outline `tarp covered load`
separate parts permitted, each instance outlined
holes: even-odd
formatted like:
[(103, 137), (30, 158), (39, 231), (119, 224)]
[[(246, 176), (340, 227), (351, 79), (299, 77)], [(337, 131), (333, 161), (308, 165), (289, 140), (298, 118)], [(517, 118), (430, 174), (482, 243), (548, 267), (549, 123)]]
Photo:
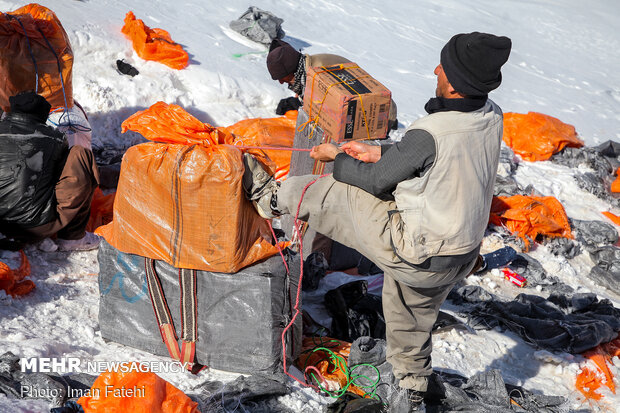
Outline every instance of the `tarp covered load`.
[(113, 218), (113, 207), (115, 192), (113, 192), (105, 196), (100, 188), (96, 188), (93, 197), (91, 204), (90, 217), (85, 231), (93, 232), (100, 226), (110, 223)]
[(490, 222), (495, 225), (503, 225), (510, 231), (524, 240), (525, 244), (529, 247), (530, 239), (535, 241), (538, 235), (543, 235), (549, 237), (558, 237), (573, 238), (569, 221), (562, 204), (555, 197), (541, 197), (516, 195), (509, 197), (494, 197), (491, 206)]
[[(195, 355), (199, 363), (217, 369), (248, 374), (260, 373), (272, 377), (282, 372), (282, 333), (292, 316), (294, 293), (297, 288), (299, 277), (299, 258), (291, 259), (287, 266), (293, 273), (288, 276), (282, 260), (279, 255), (243, 269), (234, 274), (226, 273), (198, 271), (196, 276), (197, 332)], [(159, 355), (166, 356), (170, 353), (162, 339), (147, 286), (144, 257), (120, 252), (103, 240), (98, 251), (99, 273), (99, 322), (102, 338)], [(179, 269), (157, 260), (155, 266), (177, 335), (181, 337), (182, 321), (180, 305)], [(293, 359), (297, 356), (301, 348), (301, 316), (295, 322), (285, 335), (287, 355)]]
[(35, 288), (34, 282), (30, 280), (23, 280), (26, 276), (30, 275), (30, 264), (24, 252), (20, 250), (21, 263), (18, 269), (12, 269), (6, 264), (0, 261), (0, 290), (4, 290), (8, 294), (14, 297), (27, 294)]
[(287, 177), (290, 169), (291, 155), (291, 151), (276, 149), (270, 150), (269, 147), (292, 148), (295, 136), (295, 128), (297, 117), (297, 111), (288, 111), (284, 116), (273, 118), (259, 118), (242, 120), (228, 127), (218, 128), (227, 135), (224, 139), (225, 143), (243, 146), (259, 146), (264, 148), (263, 150), (276, 165), (274, 177), (278, 180), (282, 180)]
[(509, 113), (504, 113), (504, 120), (503, 141), (525, 160), (530, 161), (540, 161), (549, 159), (552, 155), (560, 151), (566, 147), (581, 147), (585, 144), (577, 136), (575, 129), (572, 125), (565, 124), (558, 119), (541, 113), (533, 112), (528, 112), (527, 114)]
[(259, 216), (249, 201), (245, 199), (242, 183), (244, 169), (241, 150), (231, 145), (218, 145), (219, 132), (214, 128), (197, 120), (178, 106), (158, 102), (149, 109), (134, 114), (123, 123), (122, 130), (134, 130), (148, 139), (158, 141), (136, 145), (128, 149), (123, 158), (120, 177), (114, 203), (114, 220), (97, 232), (118, 250), (166, 262), (178, 268), (183, 268), (233, 273), (244, 267), (278, 253), (277, 247), (273, 244), (268, 222)]
[[(85, 396), (81, 397), (78, 402), (86, 413), (126, 412), (139, 413), (199, 413), (197, 407), (198, 403), (194, 402), (180, 390), (154, 373), (133, 371), (129, 372), (114, 372), (106, 371), (99, 376)], [(127, 367), (132, 366), (127, 362)]]
[(247, 11), (242, 14), (238, 19), (229, 23), (230, 28), (244, 36), (256, 42), (268, 45), (275, 39), (281, 39), (285, 34), (281, 27), (283, 19), (277, 17), (270, 12), (262, 10), (254, 6), (250, 6)]
[(10, 13), (3, 13), (0, 24), (0, 106), (5, 113), (10, 110), (9, 97), (25, 90), (33, 90), (46, 98), (53, 107), (73, 107), (72, 75), (73, 55), (68, 36), (54, 12), (47, 8), (33, 2)]
[(129, 11), (125, 17), (122, 32), (132, 41), (134, 50), (142, 59), (156, 61), (162, 63), (171, 68), (179, 70), (187, 67), (189, 60), (189, 56), (180, 44), (174, 42), (168, 32), (162, 29), (156, 28), (152, 29), (145, 25), (143, 21), (136, 18), (133, 12)]

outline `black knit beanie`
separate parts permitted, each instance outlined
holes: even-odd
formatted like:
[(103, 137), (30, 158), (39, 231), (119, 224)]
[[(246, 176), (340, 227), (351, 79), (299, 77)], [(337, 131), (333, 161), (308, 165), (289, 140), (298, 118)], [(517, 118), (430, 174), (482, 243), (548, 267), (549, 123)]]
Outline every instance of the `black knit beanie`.
[(477, 32), (465, 34), (458, 34), (452, 37), (441, 51), (440, 61), (447, 79), (457, 92), (469, 96), (480, 96), (485, 95), (499, 86), (502, 79), (500, 68), (508, 59), (511, 48), (511, 40), (507, 37)]
[(24, 91), (8, 98), (11, 108), (11, 112), (30, 114), (34, 116), (44, 124), (47, 120), (51, 107), (50, 103), (42, 96), (32, 91)]
[(293, 48), (290, 44), (278, 39), (272, 41), (270, 46), (269, 53), (267, 56), (267, 68), (273, 80), (279, 80), (295, 72), (302, 54)]

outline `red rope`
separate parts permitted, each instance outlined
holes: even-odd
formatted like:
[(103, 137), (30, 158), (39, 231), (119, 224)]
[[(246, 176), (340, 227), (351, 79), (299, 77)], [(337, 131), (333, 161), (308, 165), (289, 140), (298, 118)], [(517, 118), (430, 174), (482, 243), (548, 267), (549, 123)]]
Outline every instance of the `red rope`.
[(294, 151), (305, 152), (309, 152), (313, 149), (308, 149), (294, 148), (286, 147), (264, 146), (255, 146), (237, 145), (233, 145), (239, 148), (246, 149), (254, 149), (269, 150), (273, 150)]
[[(298, 220), (302, 201), (308, 188), (320, 179), (331, 174), (323, 174), (307, 184), (302, 191), (302, 192), (294, 220), (294, 228), (299, 242), (300, 266), (300, 275), (297, 289), (295, 307), (294, 305), (295, 312), (291, 320), (282, 333), (281, 339), (283, 351), (282, 358), (283, 356), (283, 367), (285, 374), (299, 383), (303, 386), (317, 389), (316, 386), (303, 382), (289, 373), (286, 362), (286, 344), (285, 337), (288, 331), (294, 323), (300, 312), (299, 309), (300, 298), (302, 289), (303, 273), (303, 244), (299, 229)], [(277, 244), (286, 269), (288, 274), (288, 268), (283, 254), (278, 244)], [(272, 234), (275, 240), (275, 233), (271, 227)]]

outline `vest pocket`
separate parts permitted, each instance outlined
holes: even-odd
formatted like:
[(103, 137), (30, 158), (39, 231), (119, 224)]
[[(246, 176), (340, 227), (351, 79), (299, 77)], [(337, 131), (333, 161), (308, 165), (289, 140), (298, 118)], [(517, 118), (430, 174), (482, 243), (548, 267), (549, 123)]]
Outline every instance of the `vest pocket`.
[(414, 222), (419, 212), (412, 210), (393, 210), (388, 212), (388, 225), (390, 232), (392, 247), (396, 255), (405, 262), (416, 265), (420, 264), (428, 258), (437, 254), (440, 250), (444, 243), (444, 240), (429, 240), (426, 235), (421, 233), (415, 234), (407, 225), (405, 221)]

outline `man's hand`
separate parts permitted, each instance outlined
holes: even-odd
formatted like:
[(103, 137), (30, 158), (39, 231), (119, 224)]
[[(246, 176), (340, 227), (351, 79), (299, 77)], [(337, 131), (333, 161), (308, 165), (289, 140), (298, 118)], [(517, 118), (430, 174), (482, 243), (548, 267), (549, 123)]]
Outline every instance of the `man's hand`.
[(357, 159), (367, 163), (374, 163), (378, 161), (381, 157), (381, 147), (377, 145), (372, 145), (366, 144), (356, 141), (351, 141), (344, 144), (339, 148), (349, 155)]
[(334, 144), (329, 143), (325, 143), (313, 147), (310, 153), (310, 157), (316, 160), (325, 162), (329, 162), (333, 161), (338, 154), (344, 151)]

